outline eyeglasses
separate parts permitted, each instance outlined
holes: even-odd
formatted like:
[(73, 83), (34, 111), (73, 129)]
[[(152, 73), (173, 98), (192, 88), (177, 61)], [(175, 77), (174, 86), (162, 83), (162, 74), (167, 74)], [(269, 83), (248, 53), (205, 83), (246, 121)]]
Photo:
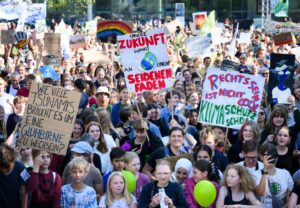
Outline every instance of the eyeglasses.
[(81, 71), (80, 74), (86, 74), (88, 72), (84, 71)]
[(192, 65), (187, 66), (190, 68), (191, 68), (195, 67)]
[(145, 131), (145, 129), (135, 129), (135, 132), (138, 133), (144, 133)]
[(270, 74), (268, 73), (262, 73), (263, 76), (268, 75)]

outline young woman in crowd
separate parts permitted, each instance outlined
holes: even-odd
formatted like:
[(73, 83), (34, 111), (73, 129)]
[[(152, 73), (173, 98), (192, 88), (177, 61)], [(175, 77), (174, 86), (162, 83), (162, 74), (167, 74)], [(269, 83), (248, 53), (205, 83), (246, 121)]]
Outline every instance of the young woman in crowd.
[(162, 159), (166, 157), (177, 156), (184, 154), (181, 150), (182, 145), (184, 140), (185, 133), (183, 129), (180, 127), (172, 127), (170, 131), (170, 135), (169, 144), (165, 147), (158, 148), (158, 149), (153, 152), (150, 156), (143, 169), (143, 172), (149, 176), (152, 179), (156, 180), (156, 179), (152, 173), (154, 169), (156, 166), (156, 162), (158, 159)]
[(146, 184), (142, 190), (142, 191), (138, 205), (139, 208), (149, 207), (151, 208), (158, 207), (162, 202), (164, 206), (173, 207), (188, 207), (184, 194), (182, 187), (178, 183), (174, 183), (169, 181), (172, 173), (171, 167), (169, 162), (165, 160), (160, 160), (156, 163), (155, 172), (155, 176), (158, 180), (153, 182)]
[(184, 186), (183, 183), (186, 179), (191, 177), (192, 173), (192, 162), (185, 158), (181, 158), (176, 162), (175, 169), (170, 179), (171, 182), (176, 182)]
[[(197, 160), (193, 165), (193, 169), (192, 178), (188, 178), (188, 179), (184, 181), (184, 191), (189, 208), (198, 208), (199, 206), (196, 201), (194, 195), (194, 188), (196, 184), (200, 181), (204, 180), (208, 180), (214, 184), (217, 194), (219, 191), (219, 186), (216, 181), (213, 180), (213, 170), (211, 165), (209, 161), (200, 159), (202, 160)], [(214, 208), (216, 207), (215, 200), (210, 207), (210, 208)]]
[(219, 166), (216, 166), (212, 160), (212, 151), (210, 147), (206, 145), (199, 145), (195, 151), (194, 150), (193, 157), (194, 161), (202, 160), (206, 160), (211, 163), (213, 174), (212, 178), (220, 184), (222, 182), (223, 178), (223, 174), (218, 167)]
[(140, 159), (138, 155), (134, 152), (126, 152), (125, 157), (124, 155), (125, 169), (133, 173), (136, 177), (136, 187), (133, 193), (137, 200), (139, 200), (142, 190), (142, 189), (146, 184), (150, 182), (150, 179), (146, 174), (139, 172), (141, 167)]
[(32, 208), (44, 207), (47, 208), (60, 208), (61, 183), (61, 178), (57, 173), (52, 171), (48, 169), (50, 164), (51, 158), (51, 154), (45, 151), (37, 150), (32, 150), (33, 164), (33, 169), (30, 175), (28, 183), (29, 197), (29, 207)]
[(257, 199), (253, 193), (255, 186), (254, 182), (245, 168), (245, 167), (238, 165), (228, 165), (225, 171), (224, 175), (224, 179), (222, 187), (220, 188), (219, 195), (217, 202), (216, 207), (231, 207), (228, 205), (235, 205), (238, 207), (261, 207), (261, 203)]
[(252, 139), (259, 140), (259, 134), (260, 136), (259, 129), (259, 128), (256, 122), (251, 120), (248, 120), (243, 124), (239, 133), (239, 139), (235, 142), (237, 143), (233, 144), (229, 150), (228, 154), (228, 158), (229, 162), (233, 163), (237, 163), (244, 160), (244, 157), (242, 153), (242, 147), (244, 142)]
[(276, 167), (279, 168), (288, 170), (292, 175), (298, 168), (295, 164), (297, 164), (298, 161), (293, 156), (294, 146), (290, 145), (291, 141), (291, 137), (290, 130), (287, 126), (282, 126), (284, 127), (279, 128), (277, 133), (275, 135), (276, 148), (277, 154), (277, 158)]
[(261, 133), (260, 142), (258, 143), (263, 144), (266, 140), (269, 142), (274, 142), (275, 137), (274, 136), (278, 129), (283, 126), (287, 126), (287, 120), (288, 116), (287, 114), (288, 112), (283, 108), (279, 107), (275, 107), (272, 112), (268, 121), (264, 129)]
[(99, 208), (115, 208), (119, 207), (126, 208), (136, 208), (137, 206), (137, 201), (135, 197), (136, 196), (134, 196), (128, 192), (127, 187), (124, 176), (121, 172), (116, 171), (112, 173), (109, 177), (107, 186), (107, 191), (104, 196), (101, 197), (99, 204)]
[(102, 171), (100, 171), (104, 174), (108, 173), (111, 169), (112, 167), (110, 163), (109, 153), (113, 147), (116, 147), (116, 143), (115, 142), (111, 136), (107, 134), (104, 134), (101, 128), (99, 123), (95, 122), (90, 122), (86, 127), (86, 132), (90, 134), (94, 137), (95, 142), (94, 146), (95, 154), (97, 154), (101, 157)]

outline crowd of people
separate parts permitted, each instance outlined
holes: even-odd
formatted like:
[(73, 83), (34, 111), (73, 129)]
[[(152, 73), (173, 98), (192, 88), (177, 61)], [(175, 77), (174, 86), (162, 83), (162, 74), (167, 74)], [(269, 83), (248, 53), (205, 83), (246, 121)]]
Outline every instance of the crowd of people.
[[(227, 20), (222, 35), (230, 41), (214, 45), (217, 52), (216, 57), (190, 57), (185, 47), (185, 39), (192, 35), (190, 28), (177, 28), (175, 33), (167, 35), (167, 47), (170, 66), (173, 70), (174, 84), (173, 88), (132, 94), (126, 87), (126, 81), (117, 44), (110, 43), (98, 43), (93, 36), (86, 34), (87, 43), (86, 50), (100, 50), (111, 62), (86, 62), (84, 55), (77, 50), (72, 51), (71, 56), (63, 59), (60, 66), (53, 66), (62, 79), (53, 81), (50, 77), (44, 78), (36, 71), (47, 62), (39, 57), (46, 54), (42, 46), (29, 43), (29, 51), (23, 60), (19, 51), (12, 45), (5, 45), (5, 55), (0, 58), (1, 75), (0, 80), (0, 168), (0, 206), (10, 208), (40, 207), (47, 208), (69, 207), (86, 208), (98, 207), (123, 208), (185, 207), (194, 208), (201, 207), (197, 202), (194, 195), (194, 189), (197, 183), (204, 180), (211, 181), (218, 195), (209, 207), (213, 208), (254, 207), (284, 207), (293, 208), (300, 207), (300, 110), (300, 71), (299, 56), (295, 59), (293, 91), (286, 104), (278, 104), (268, 103), (267, 94), (270, 70), (270, 57), (271, 53), (290, 54), (297, 45), (274, 46), (273, 34), (257, 29), (252, 31), (251, 42), (236, 44), (233, 57), (229, 52), (230, 42), (234, 33), (233, 25)], [(73, 129), (66, 156), (62, 156), (24, 146), (18, 146), (18, 139), (22, 136), (19, 130), (32, 82), (41, 82), (77, 91), (81, 94), (77, 117)], [(238, 63), (238, 72), (265, 77), (265, 86), (257, 120), (247, 120), (239, 130), (201, 124), (198, 121), (203, 85), (208, 67), (220, 68), (224, 59)], [(131, 193), (127, 190), (128, 185), (122, 171), (131, 171), (136, 177), (136, 189)], [(176, 162), (174, 170), (167, 158), (183, 155), (191, 153), (192, 159), (181, 158)], [(141, 31), (153, 29), (150, 24), (135, 29)]]

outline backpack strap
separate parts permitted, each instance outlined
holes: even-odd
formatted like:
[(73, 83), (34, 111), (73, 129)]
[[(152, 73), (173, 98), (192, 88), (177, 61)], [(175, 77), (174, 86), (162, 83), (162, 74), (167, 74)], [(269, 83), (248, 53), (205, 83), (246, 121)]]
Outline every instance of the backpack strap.
[(53, 186), (55, 184), (56, 178), (56, 172), (52, 171), (53, 179)]

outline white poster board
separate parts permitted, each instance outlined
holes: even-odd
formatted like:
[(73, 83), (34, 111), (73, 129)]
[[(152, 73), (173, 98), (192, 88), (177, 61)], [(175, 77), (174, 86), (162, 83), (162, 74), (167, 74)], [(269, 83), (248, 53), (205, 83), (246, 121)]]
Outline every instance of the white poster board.
[(199, 122), (206, 124), (231, 128), (236, 129), (240, 129), (244, 122), (248, 120), (256, 121), (258, 114), (261, 102), (265, 79), (263, 77), (239, 73), (235, 71), (225, 71), (214, 68), (208, 68), (204, 84), (201, 104), (199, 114)]
[(144, 33), (137, 34), (133, 34), (118, 36), (118, 46), (120, 51), (121, 61), (123, 65), (126, 81), (127, 87), (129, 91), (134, 92), (140, 92), (148, 90), (156, 90), (168, 88), (173, 87), (172, 71), (169, 65), (169, 61), (167, 51), (166, 40), (166, 36), (164, 32), (164, 29), (160, 28), (160, 29), (148, 31)]

